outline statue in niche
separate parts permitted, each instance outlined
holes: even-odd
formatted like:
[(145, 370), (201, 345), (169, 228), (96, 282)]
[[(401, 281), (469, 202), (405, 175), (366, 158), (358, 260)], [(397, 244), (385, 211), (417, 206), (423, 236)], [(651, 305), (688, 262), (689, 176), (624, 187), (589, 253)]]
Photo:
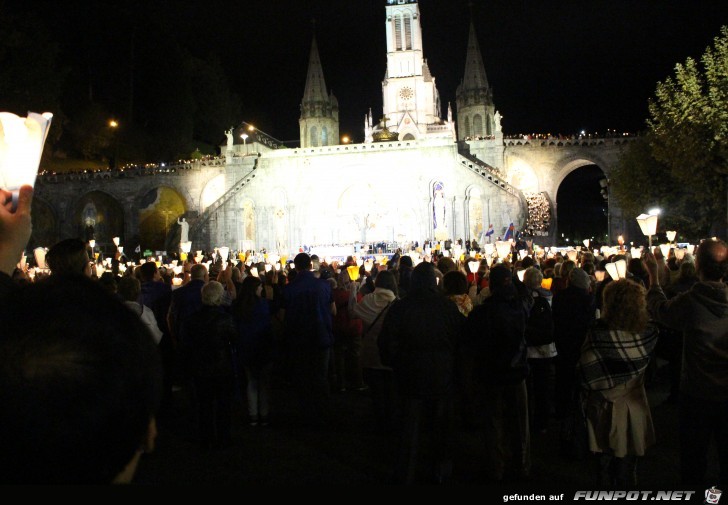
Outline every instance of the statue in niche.
[(184, 217), (180, 220), (178, 217), (177, 223), (180, 227), (180, 243), (188, 242), (189, 240), (188, 236), (189, 232), (189, 225), (186, 221)]
[(227, 150), (230, 151), (233, 149), (233, 130), (231, 127), (231, 129), (225, 132), (225, 134), (227, 138)]
[(435, 234), (435, 239), (442, 240), (448, 236), (446, 217), (446, 202), (444, 194), (444, 186), (440, 181), (434, 185), (433, 204), (433, 222)]
[(496, 111), (494, 115), (495, 128), (495, 132), (501, 132), (502, 130), (501, 124), (501, 120), (503, 116), (498, 112), (500, 111)]

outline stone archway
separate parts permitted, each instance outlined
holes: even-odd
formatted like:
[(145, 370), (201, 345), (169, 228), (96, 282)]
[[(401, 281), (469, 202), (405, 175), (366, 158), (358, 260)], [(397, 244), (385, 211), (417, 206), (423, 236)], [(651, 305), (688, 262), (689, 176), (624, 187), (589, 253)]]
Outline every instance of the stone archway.
[(93, 238), (96, 242), (96, 246), (103, 250), (112, 246), (112, 239), (117, 236), (124, 240), (124, 210), (121, 204), (112, 196), (104, 192), (96, 190), (85, 194), (75, 203), (72, 218), (74, 233), (83, 240), (87, 241)]
[(566, 175), (561, 178), (555, 191), (555, 204), (558, 211), (556, 215), (557, 244), (566, 245), (572, 244), (581, 245), (584, 239), (589, 239), (592, 243), (597, 242), (602, 243), (609, 242), (608, 219), (608, 203), (602, 195), (600, 181), (607, 178), (602, 168), (595, 164), (585, 161), (581, 163), (574, 164)]
[(57, 217), (52, 207), (42, 199), (35, 197), (32, 202), (31, 216), (32, 222), (32, 234), (26, 249), (31, 250), (37, 247), (50, 247), (57, 242), (59, 238)]

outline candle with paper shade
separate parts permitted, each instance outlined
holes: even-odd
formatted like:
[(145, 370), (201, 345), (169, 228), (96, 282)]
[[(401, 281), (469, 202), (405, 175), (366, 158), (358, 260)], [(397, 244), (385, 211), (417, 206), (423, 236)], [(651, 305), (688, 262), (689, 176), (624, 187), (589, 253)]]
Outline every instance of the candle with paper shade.
[(590, 239), (584, 239), (583, 242), (584, 246), (588, 249), (589, 249), (590, 241)]
[(250, 270), (250, 274), (254, 277), (259, 277), (259, 275), (257, 267), (251, 267)]
[(525, 269), (523, 270), (518, 270), (517, 273), (518, 279), (522, 282), (523, 282), (525, 275)]
[(687, 253), (691, 255), (693, 255), (695, 247), (695, 245), (693, 244), (689, 244), (685, 247), (687, 248)]
[(543, 289), (550, 290), (552, 285), (553, 279), (551, 278), (543, 278), (541, 286)]
[(489, 243), (484, 245), (484, 249), (486, 256), (492, 256), (493, 253), (495, 249), (495, 247), (493, 244)]
[(43, 247), (39, 247), (34, 249), (33, 253), (34, 253), (35, 262), (37, 267), (43, 269), (48, 269), (45, 259), (46, 255), (46, 251)]
[(348, 266), (346, 270), (347, 270), (349, 277), (352, 281), (357, 281), (359, 278), (359, 267), (355, 265), (351, 265), (353, 266)]
[(682, 261), (684, 258), (686, 250), (681, 248), (676, 248), (675, 251), (675, 256), (678, 261)]
[(93, 250), (96, 244), (96, 241), (94, 239), (90, 239), (92, 240), (89, 240), (89, 245), (92, 250)]
[(669, 242), (674, 242), (676, 237), (676, 231), (666, 231), (666, 236)]
[(223, 262), (226, 262), (229, 256), (229, 247), (219, 247), (218, 250), (221, 258)]
[(479, 262), (477, 261), (470, 261), (469, 263), (468, 261), (468, 266), (471, 273), (476, 273), (478, 270), (479, 266)]
[(632, 247), (630, 251), (630, 253), (633, 258), (637, 258), (641, 257), (641, 249), (639, 248)]
[(119, 248), (118, 247), (120, 243), (120, 238), (118, 237), (114, 237), (113, 236), (112, 241), (117, 248)]
[(34, 186), (44, 145), (53, 115), (47, 112), (42, 114), (29, 112), (27, 118), (21, 117), (8, 112), (0, 112), (0, 188), (10, 191), (12, 195), (12, 208), (16, 209), (17, 205), (18, 192), (21, 186), (26, 185)]
[(182, 285), (183, 281), (183, 279), (178, 277), (174, 277), (172, 280), (172, 283), (173, 287), (179, 287)]
[(622, 259), (612, 263), (607, 263), (605, 266), (607, 272), (613, 280), (617, 280), (626, 278), (626, 261)]
[(123, 254), (124, 250), (124, 247), (123, 246), (119, 246), (118, 248), (118, 252), (121, 254)]
[(570, 249), (568, 250), (567, 251), (567, 255), (568, 259), (572, 261), (576, 261), (577, 259), (578, 252), (574, 249)]
[(660, 244), (659, 247), (660, 251), (662, 254), (663, 258), (667, 259), (669, 254), (670, 248), (670, 244)]
[(369, 259), (364, 262), (365, 273), (366, 272), (368, 273), (371, 272), (373, 265), (373, 261), (370, 259)]
[(528, 251), (524, 249), (519, 249), (518, 252), (519, 257), (521, 260), (525, 258), (528, 252)]
[(510, 241), (496, 241), (495, 247), (498, 256), (502, 262), (505, 262), (510, 254), (511, 250), (511, 245)]
[(603, 281), (605, 277), (606, 271), (602, 270), (596, 270), (595, 273), (595, 277), (598, 282), (602, 282)]

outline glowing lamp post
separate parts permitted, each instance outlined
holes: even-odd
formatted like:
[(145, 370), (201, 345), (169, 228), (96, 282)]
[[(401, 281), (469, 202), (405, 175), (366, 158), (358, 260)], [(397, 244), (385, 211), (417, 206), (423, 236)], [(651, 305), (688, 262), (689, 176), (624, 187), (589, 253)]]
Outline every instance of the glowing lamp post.
[(0, 112), (0, 188), (10, 191), (12, 195), (12, 206), (14, 210), (17, 205), (18, 192), (21, 186), (26, 185), (34, 186), (43, 148), (53, 115), (49, 113), (40, 114), (29, 112), (27, 119), (8, 112)]
[(636, 218), (641, 230), (644, 235), (648, 236), (648, 243), (650, 250), (652, 247), (652, 236), (656, 234), (659, 209), (651, 209), (648, 214), (641, 214)]
[(248, 154), (247, 145), (247, 140), (249, 137), (249, 135), (245, 133), (244, 133), (239, 136), (243, 139), (243, 141), (245, 149), (245, 153), (246, 155)]

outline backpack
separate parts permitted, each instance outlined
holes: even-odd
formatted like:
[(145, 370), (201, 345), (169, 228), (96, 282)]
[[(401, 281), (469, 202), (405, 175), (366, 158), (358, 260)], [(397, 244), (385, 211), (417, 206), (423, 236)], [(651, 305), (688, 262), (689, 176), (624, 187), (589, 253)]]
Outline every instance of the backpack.
[(525, 334), (527, 345), (532, 346), (540, 346), (549, 344), (554, 342), (554, 325), (551, 307), (545, 297), (540, 296), (536, 296), (527, 322)]

